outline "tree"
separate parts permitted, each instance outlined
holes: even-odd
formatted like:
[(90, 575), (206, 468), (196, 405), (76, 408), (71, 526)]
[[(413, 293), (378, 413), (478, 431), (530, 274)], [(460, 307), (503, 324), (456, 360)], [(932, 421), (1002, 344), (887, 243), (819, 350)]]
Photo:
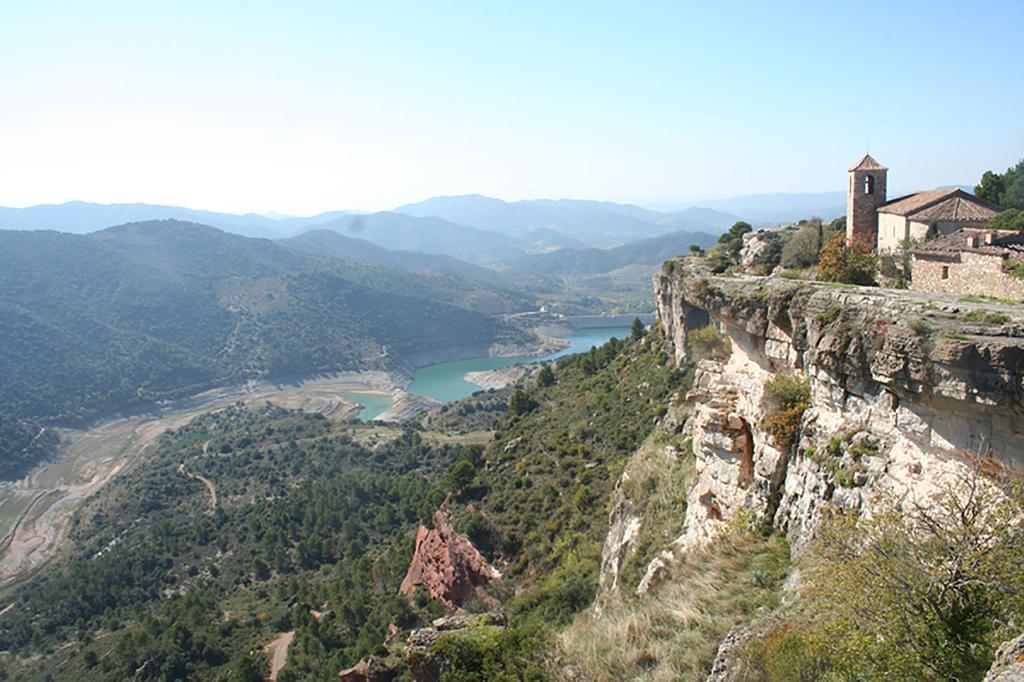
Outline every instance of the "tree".
[(998, 214), (989, 222), (988, 227), (993, 229), (1012, 230), (1024, 230), (1024, 209), (1010, 208)]
[(988, 170), (984, 173), (979, 184), (975, 188), (975, 193), (978, 197), (1000, 205), (1006, 208), (1024, 209), (1024, 160), (1020, 160), (1017, 165), (1007, 169), (1005, 173), (999, 174)]
[(699, 245), (695, 244), (691, 244), (689, 247), (689, 250), (691, 253), (698, 254), (702, 251), (702, 249)]
[(818, 278), (823, 281), (827, 281), (861, 285), (875, 285), (875, 275), (877, 267), (876, 259), (870, 251), (860, 245), (846, 245), (845, 234), (837, 233), (827, 240), (821, 250), (818, 261)]
[(472, 463), (466, 459), (460, 457), (449, 467), (445, 477), (449, 488), (454, 491), (462, 491), (471, 483), (476, 474), (476, 470)]
[(786, 268), (800, 269), (812, 267), (817, 263), (818, 255), (825, 238), (824, 228), (820, 220), (816, 220), (803, 225), (797, 232), (785, 245), (782, 249), (781, 260), (781, 265)]
[(1006, 624), (1019, 623), (1024, 614), (1024, 506), (1019, 483), (1007, 486), (981, 475), (979, 465), (929, 498), (913, 501), (884, 498), (870, 517), (843, 512), (824, 524), (815, 547), (808, 554), (808, 603), (814, 623), (810, 637), (830, 660), (839, 679), (914, 679), (918, 680), (981, 679), (990, 664), (996, 646), (1006, 637), (1020, 633)]
[(641, 320), (637, 316), (633, 321), (631, 325), (631, 335), (634, 340), (637, 340), (643, 337), (645, 332), (645, 326)]
[(548, 387), (554, 385), (556, 382), (555, 374), (550, 365), (544, 365), (538, 373), (537, 378), (537, 385), (540, 387)]
[(718, 243), (722, 245), (727, 254), (734, 262), (738, 260), (743, 243), (742, 235), (752, 232), (752, 226), (748, 223), (744, 221), (738, 221), (724, 234), (720, 236)]
[(518, 416), (524, 415), (532, 411), (536, 407), (536, 403), (532, 399), (525, 391), (519, 389), (514, 392), (509, 401), (509, 411)]

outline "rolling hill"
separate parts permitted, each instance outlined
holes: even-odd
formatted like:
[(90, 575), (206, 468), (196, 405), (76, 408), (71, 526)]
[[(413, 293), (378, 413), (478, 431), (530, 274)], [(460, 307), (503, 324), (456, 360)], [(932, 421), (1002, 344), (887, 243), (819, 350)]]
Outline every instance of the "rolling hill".
[[(500, 339), (520, 338), (521, 333), (483, 313), (456, 305), (477, 298), (482, 287), (453, 277), (435, 278), (303, 254), (275, 242), (231, 235), (211, 227), (172, 220), (122, 225), (85, 236), (45, 231), (0, 231), (0, 399), (0, 415), (24, 418), (75, 420), (191, 394), (214, 386), (267, 377), (291, 377), (349, 369), (409, 369), (409, 359), (425, 352), (450, 353), (459, 348), (483, 348)], [(496, 293), (486, 306), (503, 299)]]
[(721, 232), (737, 220), (736, 216), (706, 209), (674, 214), (663, 213), (628, 204), (578, 200), (531, 200), (512, 202), (476, 195), (431, 198), (419, 203), (399, 207), (395, 212), (422, 217), (432, 216), (458, 223), (522, 238), (539, 229), (551, 231), (592, 246), (614, 246), (638, 239), (656, 236), (667, 232), (686, 229), (692, 231)]
[(332, 230), (346, 236), (361, 239), (389, 249), (398, 249), (428, 254), (446, 255), (477, 264), (488, 264), (512, 259), (526, 252), (526, 246), (513, 237), (495, 232), (455, 223), (442, 218), (431, 216), (420, 217), (394, 212), (379, 212), (371, 214), (343, 216), (319, 225), (317, 229)]
[(718, 237), (710, 233), (678, 231), (652, 238), (634, 241), (621, 246), (604, 249), (563, 249), (547, 253), (530, 255), (512, 262), (507, 271), (522, 275), (545, 276), (559, 276), (578, 274), (606, 273), (626, 266), (639, 265), (659, 266), (666, 260), (687, 252), (693, 243), (704, 249), (716, 243)]

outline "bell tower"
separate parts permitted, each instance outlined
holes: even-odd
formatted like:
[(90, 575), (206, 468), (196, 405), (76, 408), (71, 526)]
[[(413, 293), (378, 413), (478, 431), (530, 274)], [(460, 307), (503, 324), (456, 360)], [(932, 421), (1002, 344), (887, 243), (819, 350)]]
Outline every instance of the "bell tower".
[(887, 169), (866, 153), (857, 163), (848, 169), (848, 189), (846, 239), (848, 245), (858, 244), (872, 251), (877, 250), (878, 226), (878, 216), (877, 209), (886, 202)]

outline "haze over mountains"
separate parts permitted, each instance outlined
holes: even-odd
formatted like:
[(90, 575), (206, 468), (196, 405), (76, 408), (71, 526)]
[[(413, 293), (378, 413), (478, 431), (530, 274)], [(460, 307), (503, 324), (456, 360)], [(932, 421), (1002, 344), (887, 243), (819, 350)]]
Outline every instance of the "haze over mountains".
[(158, 219), (172, 219), (208, 225), (247, 237), (286, 238), (314, 229), (328, 229), (389, 248), (451, 255), (480, 264), (511, 260), (530, 252), (567, 248), (610, 247), (678, 231), (720, 233), (740, 218), (756, 224), (799, 219), (819, 212), (825, 219), (842, 212), (844, 203), (836, 192), (817, 195), (769, 195), (705, 202), (679, 210), (659, 211), (628, 204), (578, 200), (533, 200), (510, 202), (478, 195), (439, 197), (399, 207), (390, 212), (330, 211), (307, 217), (228, 213), (154, 204), (100, 204), (77, 201), (20, 208), (0, 207), (0, 229), (48, 229), (81, 234), (124, 223)]

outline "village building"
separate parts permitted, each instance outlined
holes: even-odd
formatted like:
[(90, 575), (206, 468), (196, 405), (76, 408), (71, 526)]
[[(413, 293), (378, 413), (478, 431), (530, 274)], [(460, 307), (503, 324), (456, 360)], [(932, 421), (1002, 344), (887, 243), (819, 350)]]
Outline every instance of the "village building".
[(888, 200), (886, 194), (888, 169), (866, 153), (859, 161), (848, 169), (847, 243), (880, 253), (893, 252), (906, 243), (911, 244), (911, 289), (936, 293), (954, 293), (1024, 300), (1024, 234), (1013, 231), (986, 230), (989, 221), (1003, 209), (958, 188), (928, 190)]
[(847, 241), (878, 252), (891, 252), (897, 250), (903, 242), (910, 240), (917, 242), (953, 233), (964, 228), (983, 228), (1002, 208), (958, 188), (937, 189), (921, 192), (886, 200), (887, 169), (866, 153), (858, 162), (848, 169)]
[(928, 241), (911, 249), (912, 275), (911, 290), (936, 293), (956, 293), (1024, 301), (1024, 232), (965, 228)]

